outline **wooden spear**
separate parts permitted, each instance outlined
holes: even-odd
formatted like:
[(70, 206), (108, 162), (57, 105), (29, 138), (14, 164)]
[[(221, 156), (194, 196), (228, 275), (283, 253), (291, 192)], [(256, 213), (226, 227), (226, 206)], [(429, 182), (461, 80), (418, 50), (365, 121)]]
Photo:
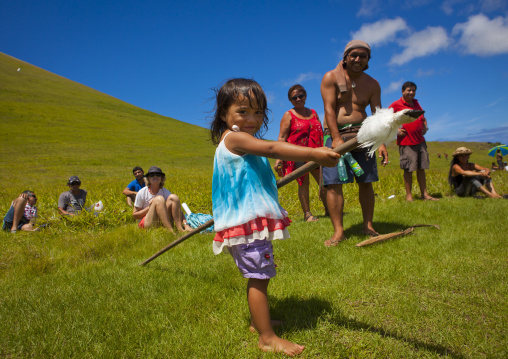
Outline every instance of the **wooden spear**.
[[(364, 123), (362, 126), (358, 135), (364, 140), (360, 144), (358, 139), (354, 138), (334, 148), (333, 151), (342, 155), (355, 149), (363, 144), (368, 144), (373, 142), (380, 143), (390, 140), (391, 133), (384, 133), (376, 137), (372, 138), (372, 121)], [(398, 128), (401, 124), (410, 122), (422, 115), (425, 111), (413, 110), (405, 110), (395, 114), (391, 113), (390, 121), (386, 121), (380, 118), (380, 121), (384, 121), (383, 125), (388, 132), (393, 132), (393, 130)], [(170, 249), (214, 224), (214, 220), (211, 219), (200, 226), (171, 243), (141, 263), (140, 266), (144, 266)], [(317, 162), (309, 162), (277, 181), (277, 188), (280, 188), (320, 166)], [(366, 136), (361, 136), (361, 132), (370, 134)], [(380, 110), (383, 111), (391, 111), (389, 110)], [(378, 148), (371, 149), (374, 151)], [(376, 115), (368, 117), (371, 118)]]

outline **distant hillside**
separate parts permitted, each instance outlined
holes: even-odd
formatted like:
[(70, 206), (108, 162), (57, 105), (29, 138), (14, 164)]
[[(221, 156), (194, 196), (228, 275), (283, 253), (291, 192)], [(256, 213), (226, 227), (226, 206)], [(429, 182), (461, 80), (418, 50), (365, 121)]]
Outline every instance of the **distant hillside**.
[(130, 169), (137, 164), (147, 168), (154, 163), (168, 171), (174, 167), (210, 168), (213, 160), (214, 147), (208, 139), (208, 134), (206, 129), (147, 111), (4, 54), (0, 52), (0, 121), (2, 125), (0, 156), (3, 170), (0, 175), (3, 184), (13, 180), (13, 174), (22, 174), (25, 182), (52, 182), (56, 177), (60, 181), (72, 174), (84, 174), (96, 177), (128, 178)]

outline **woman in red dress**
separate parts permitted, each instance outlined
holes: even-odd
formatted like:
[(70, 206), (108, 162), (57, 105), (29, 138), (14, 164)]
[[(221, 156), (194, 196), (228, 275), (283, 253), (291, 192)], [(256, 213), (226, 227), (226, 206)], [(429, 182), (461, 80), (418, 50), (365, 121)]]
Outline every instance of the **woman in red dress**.
[[(294, 107), (285, 113), (280, 124), (280, 131), (278, 141), (286, 141), (290, 143), (302, 146), (314, 148), (323, 146), (323, 132), (321, 123), (317, 114), (314, 110), (305, 107), (306, 97), (306, 92), (302, 85), (297, 84), (291, 87), (288, 92), (288, 98)], [(304, 219), (309, 222), (319, 220), (310, 212), (309, 193), (309, 176), (305, 175), (297, 179), (299, 185), (298, 194), (302, 209), (304, 213)], [(284, 176), (292, 172), (304, 164), (304, 162), (284, 161), (278, 159), (275, 163), (275, 168), (279, 176)], [(321, 185), (320, 167), (310, 172), (318, 184)], [(326, 213), (327, 213), (326, 205), (324, 201), (324, 189), (320, 185), (320, 197), (324, 204)]]

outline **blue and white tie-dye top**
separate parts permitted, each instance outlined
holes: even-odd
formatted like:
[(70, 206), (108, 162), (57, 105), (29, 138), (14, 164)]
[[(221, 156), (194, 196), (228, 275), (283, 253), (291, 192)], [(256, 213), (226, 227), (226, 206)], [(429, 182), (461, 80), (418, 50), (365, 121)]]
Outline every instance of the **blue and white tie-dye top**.
[(227, 149), (223, 139), (218, 146), (215, 153), (212, 189), (213, 215), (216, 232), (246, 223), (256, 218), (261, 217), (276, 219), (285, 219), (285, 212), (279, 204), (275, 177), (267, 158), (248, 154), (241, 156), (234, 154)]

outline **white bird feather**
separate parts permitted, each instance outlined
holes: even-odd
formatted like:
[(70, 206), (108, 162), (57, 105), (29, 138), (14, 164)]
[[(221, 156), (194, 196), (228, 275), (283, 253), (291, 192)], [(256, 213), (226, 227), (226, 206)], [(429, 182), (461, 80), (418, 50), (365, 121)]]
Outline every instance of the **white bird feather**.
[(377, 108), (375, 113), (364, 120), (357, 136), (358, 143), (360, 143), (360, 148), (372, 147), (368, 154), (372, 157), (381, 144), (387, 144), (396, 137), (399, 126), (405, 123), (409, 123), (415, 121), (416, 119), (405, 114), (408, 110), (404, 110), (394, 113), (392, 108), (385, 108), (383, 109)]

